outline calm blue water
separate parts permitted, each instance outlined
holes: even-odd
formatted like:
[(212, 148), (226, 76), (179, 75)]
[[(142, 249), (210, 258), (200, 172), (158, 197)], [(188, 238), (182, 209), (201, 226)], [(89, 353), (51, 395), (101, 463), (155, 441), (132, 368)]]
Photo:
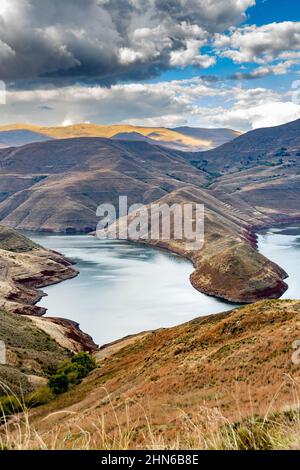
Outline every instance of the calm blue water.
[[(87, 235), (72, 236), (66, 235), (30, 234), (30, 238), (46, 247), (60, 252), (75, 262), (80, 273), (77, 278), (43, 289), (48, 295), (38, 304), (48, 309), (47, 316), (70, 318), (78, 322), (83, 330), (91, 335), (97, 344), (101, 345), (128, 335), (151, 329), (174, 326), (197, 317), (229, 310), (235, 306), (197, 292), (190, 284), (189, 277), (193, 270), (191, 263), (175, 255), (155, 249), (119, 241), (103, 241)], [(259, 249), (263, 254), (283, 267), (290, 276), (287, 281), (289, 289), (283, 298), (300, 298), (300, 226), (270, 229), (259, 235)]]
[(197, 292), (190, 284), (189, 277), (193, 270), (191, 263), (177, 256), (159, 250), (118, 241), (103, 241), (87, 235), (78, 236), (60, 235), (30, 234), (30, 238), (46, 247), (60, 252), (77, 263), (76, 268), (81, 272), (77, 278), (43, 289), (48, 295), (38, 304), (48, 309), (47, 316), (60, 317), (71, 319), (79, 323), (82, 330), (90, 334), (99, 345), (145, 330), (174, 326), (197, 317), (232, 309), (231, 305)]
[(286, 281), (289, 286), (289, 288), (282, 298), (289, 299), (300, 299), (300, 225), (287, 227), (275, 228), (267, 230), (259, 235), (259, 250), (267, 257), (281, 266), (289, 274), (289, 278)]

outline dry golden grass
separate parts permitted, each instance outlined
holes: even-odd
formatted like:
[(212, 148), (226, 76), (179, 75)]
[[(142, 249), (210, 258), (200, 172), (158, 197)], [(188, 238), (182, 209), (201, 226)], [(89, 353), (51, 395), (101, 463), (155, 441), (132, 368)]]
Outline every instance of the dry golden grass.
[[(39, 445), (36, 435), (45, 448), (59, 447), (66, 448), (148, 448), (195, 449), (256, 447), (277, 448), (291, 448), (300, 447), (297, 435), (299, 428), (299, 402), (300, 368), (292, 362), (292, 342), (300, 338), (300, 301), (265, 301), (223, 314), (199, 319), (174, 328), (147, 333), (114, 344), (96, 354), (99, 367), (78, 386), (43, 407), (31, 410), (24, 425), (30, 421), (31, 436), (29, 442), (32, 447)], [(9, 447), (10, 433), (5, 445)]]
[[(158, 429), (153, 425), (151, 417), (145, 414), (145, 410), (141, 409), (140, 420), (132, 419), (129, 406), (125, 403), (121, 418), (118, 408), (115, 408), (108, 394), (107, 399), (110, 404), (112, 413), (108, 416), (102, 413), (93, 422), (92, 429), (86, 428), (76, 421), (76, 413), (74, 412), (74, 425), (68, 427), (57, 425), (53, 427), (47, 427), (42, 432), (33, 425), (30, 411), (23, 405), (23, 412), (14, 417), (6, 417), (0, 429), (0, 449), (11, 450), (128, 450), (136, 449), (157, 450), (292, 450), (300, 449), (300, 411), (299, 402), (296, 408), (284, 412), (269, 413), (262, 417), (253, 415), (246, 420), (234, 423), (223, 416), (218, 408), (212, 409), (204, 406), (200, 408), (197, 416), (193, 419), (185, 412), (178, 410), (178, 432), (171, 439), (164, 430)], [(63, 410), (45, 417), (43, 421), (47, 423), (55, 415), (61, 415), (63, 419), (70, 416), (70, 412)], [(124, 423), (124, 412), (126, 419)]]

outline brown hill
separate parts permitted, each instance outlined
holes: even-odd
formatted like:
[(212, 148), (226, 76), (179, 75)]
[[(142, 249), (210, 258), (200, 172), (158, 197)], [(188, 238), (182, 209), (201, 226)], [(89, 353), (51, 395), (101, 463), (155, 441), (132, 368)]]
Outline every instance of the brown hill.
[[(291, 410), (299, 406), (297, 399), (299, 380), (299, 367), (292, 362), (292, 343), (300, 337), (299, 321), (300, 305), (298, 301), (267, 301), (238, 309), (228, 313), (198, 319), (175, 328), (145, 333), (110, 345), (96, 353), (99, 368), (80, 385), (48, 405), (33, 412), (30, 418), (31, 425), (46, 445), (53, 445), (53, 436), (65, 448), (81, 448), (87, 445), (91, 448), (137, 448), (151, 446), (196, 448), (213, 446), (212, 435), (216, 428), (240, 421), (248, 417), (262, 416), (266, 419), (276, 412)], [(277, 436), (272, 443), (262, 439), (262, 432), (258, 426), (253, 441), (261, 439), (260, 445), (279, 447), (282, 430), (279, 426), (279, 414), (277, 414)], [(39, 445), (32, 436), (31, 446)], [(285, 447), (293, 444), (283, 440)], [(296, 433), (297, 427), (296, 420), (293, 428)], [(248, 440), (244, 434), (244, 444)], [(215, 447), (222, 444), (215, 442)]]
[(263, 128), (257, 129), (242, 135), (232, 141), (212, 150), (197, 155), (200, 163), (205, 165), (208, 170), (216, 170), (222, 173), (231, 173), (236, 170), (243, 170), (254, 167), (257, 165), (263, 166), (268, 164), (279, 165), (291, 163), (295, 164), (299, 161), (300, 147), (300, 119), (289, 123), (275, 127)]
[(233, 140), (241, 135), (241, 132), (230, 129), (214, 128), (198, 128), (185, 126), (183, 127), (179, 127), (172, 129), (175, 131), (188, 136), (199, 139), (209, 139), (214, 143), (213, 147), (218, 147), (224, 144)]
[(84, 138), (78, 139), (53, 141), (41, 144), (33, 144), (21, 148), (0, 151), (0, 201), (0, 218), (4, 223), (13, 227), (30, 230), (71, 231), (92, 231), (97, 224), (96, 209), (100, 203), (109, 202), (117, 205), (119, 195), (128, 195), (129, 204), (138, 203), (149, 203), (176, 189), (192, 182), (201, 185), (207, 180), (202, 173), (194, 168), (183, 158), (175, 152), (141, 142), (115, 142), (107, 139)]
[[(128, 195), (129, 204), (136, 203), (148, 204), (154, 201), (181, 202), (195, 201), (206, 205), (206, 236), (204, 249), (197, 253), (189, 253), (172, 240), (164, 246), (192, 259), (197, 270), (191, 279), (195, 287), (209, 294), (219, 296), (235, 302), (248, 302), (267, 297), (279, 297), (287, 288), (283, 280), (287, 275), (276, 266), (257, 253), (254, 247), (253, 226), (273, 225), (281, 215), (282, 197), (277, 197), (273, 204), (275, 218), (270, 216), (270, 212), (262, 213), (251, 200), (234, 194), (218, 185), (220, 179), (196, 165), (190, 154), (170, 150), (143, 142), (129, 142), (98, 138), (82, 138), (59, 140), (28, 145), (20, 148), (0, 150), (0, 219), (3, 224), (19, 229), (64, 232), (89, 232), (95, 229), (97, 223), (96, 210), (100, 203), (109, 202), (117, 206), (119, 195)], [(299, 215), (297, 200), (286, 212), (287, 217)], [(287, 178), (287, 174), (280, 179), (286, 187), (293, 188), (293, 177)], [(253, 182), (257, 175), (253, 169)]]
[(39, 133), (28, 130), (17, 129), (15, 130), (0, 131), (0, 148), (17, 147), (28, 144), (28, 143), (41, 142), (52, 140), (52, 138)]
[(38, 288), (73, 277), (77, 274), (70, 262), (57, 253), (44, 249), (8, 227), (0, 227), (0, 341), (4, 341), (6, 348), (6, 364), (0, 364), (0, 396), (9, 394), (7, 387), (15, 393), (20, 394), (26, 394), (34, 388), (45, 383), (48, 369), (56, 366), (73, 352), (95, 349), (95, 345), (89, 336), (81, 332), (76, 324), (67, 320), (35, 317), (45, 314), (45, 310), (34, 305), (44, 295)]
[(70, 262), (57, 253), (45, 249), (34, 243), (10, 228), (1, 226), (0, 229), (0, 309), (10, 313), (41, 315), (45, 313), (44, 309), (35, 306), (35, 303), (40, 299), (43, 294), (36, 289), (44, 286), (59, 282), (77, 275)]
[(300, 213), (299, 199), (300, 190), (300, 120), (272, 128), (260, 129), (245, 134), (231, 142), (222, 146), (217, 149), (191, 156), (192, 163), (200, 169), (207, 172), (211, 179), (209, 188), (217, 192), (227, 201), (233, 196), (237, 204), (250, 204), (256, 211), (275, 218), (279, 221), (291, 220), (292, 216), (298, 220)]

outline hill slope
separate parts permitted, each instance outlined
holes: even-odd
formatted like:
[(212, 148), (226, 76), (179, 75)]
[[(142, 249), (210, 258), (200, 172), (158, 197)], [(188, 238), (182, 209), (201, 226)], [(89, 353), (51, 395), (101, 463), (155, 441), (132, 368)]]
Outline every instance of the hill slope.
[(215, 149), (193, 155), (194, 161), (206, 166), (208, 170), (216, 170), (222, 173), (232, 173), (238, 170), (252, 169), (257, 165), (263, 166), (269, 164), (276, 165), (299, 164), (300, 154), (300, 119), (289, 123), (275, 127), (263, 128), (254, 130), (240, 136), (231, 142), (229, 142)]
[(105, 443), (109, 447), (126, 445), (121, 439), (120, 432), (127, 435), (127, 444), (131, 448), (145, 447), (154, 443), (164, 445), (199, 446), (201, 437), (208, 446), (208, 437), (213, 430), (227, 422), (238, 422), (246, 418), (291, 409), (297, 405), (297, 384), (299, 380), (299, 366), (294, 365), (291, 359), (293, 351), (291, 343), (300, 337), (299, 321), (300, 301), (274, 301), (260, 303), (235, 310), (230, 313), (201, 318), (175, 328), (145, 333), (113, 344), (96, 353), (99, 368), (75, 389), (57, 399), (49, 405), (35, 411), (31, 416), (32, 425), (48, 444), (51, 440), (51, 431), (59, 429), (57, 442), (68, 442), (62, 438), (68, 434), (75, 437), (69, 443), (79, 448), (85, 441), (82, 433), (78, 437), (78, 429), (84, 430), (84, 435), (89, 435), (91, 448), (100, 448)]
[[(31, 319), (25, 316), (12, 314), (0, 310), (0, 319), (1, 325), (0, 340), (5, 342), (6, 346), (6, 365), (0, 365), (0, 397), (9, 394), (12, 392), (20, 396), (22, 393), (26, 395), (30, 392), (37, 386), (41, 386), (46, 382), (47, 370), (58, 366), (62, 361), (68, 357), (70, 353), (42, 330), (38, 328), (32, 323)], [(2, 384), (9, 388), (10, 393)]]
[(263, 214), (273, 217), (278, 221), (291, 220), (292, 216), (298, 220), (300, 213), (300, 206), (299, 202), (300, 188), (300, 119), (290, 123), (272, 128), (258, 129), (243, 135), (233, 141), (213, 150), (204, 153), (194, 154), (189, 157), (193, 165), (205, 172), (211, 178), (209, 188), (218, 194), (227, 202), (234, 198), (237, 204), (247, 203)]
[(211, 141), (214, 148), (222, 145), (233, 140), (241, 135), (241, 132), (230, 129), (222, 129), (216, 128), (214, 129), (186, 127), (179, 127), (172, 130), (188, 136), (198, 139), (208, 139)]
[[(193, 285), (201, 291), (237, 302), (249, 302), (268, 297), (278, 297), (288, 288), (283, 281), (287, 275), (281, 269), (256, 252), (254, 245), (253, 226), (273, 225), (276, 220), (267, 213), (263, 214), (248, 201), (244, 201), (239, 197), (231, 197), (230, 192), (218, 187), (212, 190), (212, 185), (217, 184), (219, 179), (196, 165), (192, 153), (185, 153), (151, 145), (145, 142), (129, 142), (98, 138), (82, 138), (59, 140), (29, 145), (16, 149), (0, 150), (0, 219), (2, 223), (18, 229), (51, 231), (72, 233), (94, 231), (97, 224), (96, 209), (100, 203), (110, 203), (118, 207), (119, 195), (127, 195), (129, 205), (136, 203), (148, 204), (154, 201), (183, 204), (191, 201), (206, 205), (206, 235), (204, 248), (198, 252), (188, 253), (183, 245), (171, 240), (161, 245), (191, 259), (195, 265), (196, 271), (192, 278)], [(283, 199), (279, 197), (273, 206), (279, 209)], [(294, 213), (291, 208), (288, 216), (299, 212), (296, 200)], [(286, 186), (293, 185), (292, 180), (285, 177), (284, 182)]]
[(12, 130), (4, 131), (0, 132), (0, 148), (11, 147), (17, 147), (31, 143), (38, 142), (44, 142), (53, 139), (50, 137), (46, 136), (43, 134), (24, 129), (18, 129), (16, 130)]
[(44, 314), (45, 310), (34, 305), (44, 295), (38, 288), (76, 276), (76, 272), (68, 261), (58, 254), (42, 248), (10, 228), (0, 226), (0, 341), (4, 341), (6, 348), (6, 364), (0, 364), (0, 397), (9, 393), (6, 387), (19, 395), (26, 394), (36, 387), (44, 384), (47, 371), (60, 363), (73, 352), (95, 349), (95, 345), (89, 336), (81, 332), (76, 324), (67, 320), (35, 317)]

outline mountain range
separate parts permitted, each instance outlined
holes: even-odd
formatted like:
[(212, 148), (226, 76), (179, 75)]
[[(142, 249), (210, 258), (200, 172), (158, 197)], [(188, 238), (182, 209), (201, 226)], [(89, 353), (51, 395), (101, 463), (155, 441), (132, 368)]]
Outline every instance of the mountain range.
[[(139, 333), (97, 349), (91, 338), (80, 331), (74, 322), (40, 316), (45, 312), (35, 304), (43, 294), (37, 289), (77, 275), (70, 262), (57, 253), (42, 248), (10, 228), (73, 233), (94, 231), (97, 223), (96, 211), (97, 205), (106, 201), (117, 205), (119, 195), (129, 195), (129, 203), (176, 203), (197, 202), (205, 205), (205, 244), (201, 251), (188, 252), (184, 243), (174, 239), (163, 241), (147, 240), (149, 244), (170, 250), (190, 259), (196, 268), (190, 279), (196, 289), (238, 303), (248, 303), (280, 297), (287, 288), (284, 271), (257, 251), (256, 232), (261, 228), (300, 220), (299, 189), (300, 167), (300, 120), (283, 126), (253, 131), (211, 151), (185, 152), (133, 138), (119, 139), (88, 137), (57, 139), (0, 149), (0, 223), (7, 227), (0, 227), (0, 300), (1, 338), (7, 344), (7, 363), (0, 366), (0, 379), (16, 396), (34, 397), (33, 408), (25, 416), (34, 431), (33, 438), (19, 443), (20, 448), (70, 447), (115, 448), (141, 448), (151, 442), (154, 447), (253, 449), (293, 448), (298, 445), (299, 406), (296, 400), (299, 367), (292, 360), (291, 342), (299, 337), (299, 301), (265, 300), (224, 313), (199, 318), (177, 327)], [(61, 395), (48, 394), (47, 381), (53, 371), (71, 355), (81, 350), (92, 351), (98, 366), (85, 380)], [(7, 426), (0, 447), (16, 449), (16, 427)], [(23, 422), (21, 412), (12, 422), (21, 429)], [(0, 394), (1, 404), (12, 399)]]
[(17, 147), (36, 142), (42, 142), (52, 140), (52, 138), (40, 133), (31, 131), (26, 129), (18, 129), (14, 130), (10, 130), (0, 131), (0, 148)]
[[(119, 125), (103, 126), (91, 124), (79, 124), (61, 127), (46, 127), (23, 124), (11, 124), (13, 125), (0, 126), (0, 147), (2, 142), (1, 137), (3, 132), (4, 146), (13, 146), (18, 143), (17, 136), (21, 140), (22, 133), (27, 140), (23, 140), (23, 144), (43, 140), (73, 138), (82, 137), (100, 137), (118, 140), (143, 141), (156, 145), (158, 144), (165, 147), (185, 151), (197, 151), (210, 149), (227, 142), (237, 137), (240, 133), (230, 129), (202, 129), (186, 127), (171, 129), (160, 127), (146, 127), (126, 125)], [(33, 137), (30, 141), (30, 135)]]
[(57, 139), (51, 141), (0, 150), (0, 223), (19, 229), (75, 233), (94, 231), (97, 223), (96, 210), (99, 204), (107, 202), (118, 205), (119, 195), (128, 195), (129, 204), (138, 203), (148, 204), (154, 201), (183, 204), (192, 201), (204, 204), (206, 209), (205, 244), (203, 249), (198, 252), (186, 252), (185, 246), (174, 240), (164, 242), (148, 241), (179, 253), (191, 259), (195, 266), (195, 271), (191, 278), (193, 285), (201, 291), (236, 302), (250, 302), (267, 297), (279, 297), (288, 288), (284, 281), (287, 275), (283, 270), (257, 252), (255, 232), (258, 228), (300, 218), (299, 195), (300, 161), (299, 120), (287, 125), (250, 132), (216, 149), (205, 152), (184, 152), (141, 141), (130, 141), (88, 137)]

